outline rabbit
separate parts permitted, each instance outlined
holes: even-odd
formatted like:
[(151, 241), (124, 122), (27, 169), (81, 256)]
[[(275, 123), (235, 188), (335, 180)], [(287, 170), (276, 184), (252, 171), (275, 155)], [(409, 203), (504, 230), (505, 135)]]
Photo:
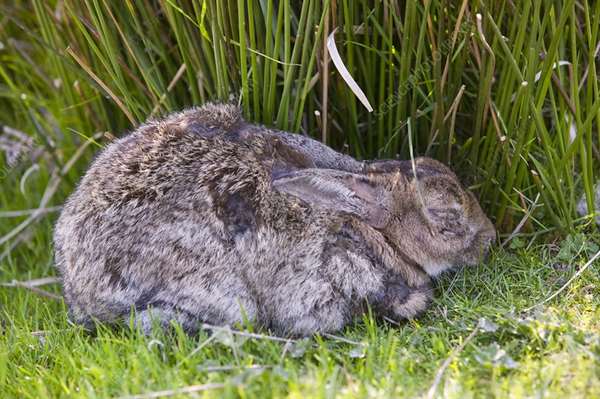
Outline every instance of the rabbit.
[(481, 261), (495, 237), (495, 229), (472, 194), (463, 188), (452, 170), (431, 158), (418, 158), (413, 161), (358, 161), (309, 138), (245, 122), (237, 106), (211, 103), (143, 124), (132, 133), (111, 143), (99, 154), (64, 205), (54, 230), (55, 263), (60, 274), (71, 320), (92, 329), (96, 322), (117, 323), (131, 320), (148, 335), (156, 323), (166, 328), (176, 321), (189, 334), (197, 333), (202, 324), (237, 326), (250, 322), (280, 335), (301, 336), (338, 331), (370, 308), (379, 316), (397, 320), (414, 318), (425, 310), (432, 297), (431, 279), (459, 265), (473, 265)]

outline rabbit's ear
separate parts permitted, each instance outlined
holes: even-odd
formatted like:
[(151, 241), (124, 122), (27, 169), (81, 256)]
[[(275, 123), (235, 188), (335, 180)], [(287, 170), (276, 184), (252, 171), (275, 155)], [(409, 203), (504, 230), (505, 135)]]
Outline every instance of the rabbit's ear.
[(392, 160), (375, 160), (371, 161), (364, 161), (364, 172), (369, 173), (387, 173), (400, 172), (404, 174), (408, 173), (410, 166), (406, 161)]
[(351, 213), (376, 228), (384, 228), (389, 219), (389, 212), (384, 205), (387, 201), (386, 194), (376, 183), (366, 176), (328, 169), (303, 169), (281, 176), (275, 177), (272, 183), (274, 190), (294, 196), (316, 207), (324, 208), (336, 212)]

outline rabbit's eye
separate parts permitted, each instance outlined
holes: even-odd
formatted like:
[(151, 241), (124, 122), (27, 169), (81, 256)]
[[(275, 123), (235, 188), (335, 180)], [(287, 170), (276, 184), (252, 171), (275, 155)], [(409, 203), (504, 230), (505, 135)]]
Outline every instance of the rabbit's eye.
[(450, 208), (445, 209), (433, 208), (429, 208), (428, 211), (432, 219), (436, 221), (441, 223), (454, 222), (458, 221), (460, 217), (460, 214), (458, 210)]
[(435, 210), (430, 212), (430, 217), (440, 234), (444, 237), (450, 239), (462, 238), (466, 236), (468, 230), (461, 219), (461, 214), (458, 210), (449, 208), (451, 209)]
[(464, 234), (463, 232), (459, 230), (455, 230), (450, 228), (442, 228), (441, 230), (440, 228), (440, 233), (444, 236), (450, 238), (459, 238), (465, 235)]

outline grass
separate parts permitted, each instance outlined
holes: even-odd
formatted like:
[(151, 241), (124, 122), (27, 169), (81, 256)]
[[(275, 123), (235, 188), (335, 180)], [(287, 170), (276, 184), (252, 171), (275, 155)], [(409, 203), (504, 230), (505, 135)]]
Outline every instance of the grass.
[[(587, 0), (477, 1), (434, 0), (414, 2), (328, 0), (324, 1), (216, 0), (188, 1), (18, 0), (0, 3), (0, 284), (0, 397), (115, 397), (186, 388), (207, 397), (426, 397), (429, 392), (440, 397), (600, 397), (600, 302), (597, 261), (583, 271), (581, 266), (598, 251), (599, 237), (593, 220), (600, 120), (600, 95), (597, 65), (600, 39), (600, 2)], [(483, 265), (443, 277), (437, 284), (437, 300), (423, 318), (396, 326), (365, 317), (337, 335), (286, 344), (263, 337), (231, 335), (228, 331), (189, 337), (178, 332), (145, 337), (135, 330), (101, 326), (94, 335), (68, 323), (63, 302), (8, 283), (54, 275), (50, 236), (57, 209), (71, 191), (96, 152), (110, 140), (149, 118), (213, 99), (239, 102), (247, 119), (312, 136), (359, 158), (407, 157), (412, 153), (432, 156), (451, 165), (475, 192), (507, 242)], [(368, 114), (331, 63), (323, 64), (325, 40), (336, 28), (335, 41), (344, 63), (375, 110)], [(591, 215), (578, 217), (575, 204), (583, 194)], [(39, 288), (60, 296), (57, 284)], [(51, 209), (21, 215), (22, 210)]]
[[(87, 136), (96, 131), (109, 131), (116, 135), (151, 117), (212, 99), (239, 101), (247, 119), (320, 138), (330, 145), (362, 158), (409, 156), (411, 144), (416, 154), (433, 156), (453, 166), (474, 189), (497, 226), (505, 232), (513, 229), (539, 194), (540, 202), (524, 231), (552, 230), (561, 236), (592, 219), (578, 220), (575, 206), (582, 194), (594, 214), (595, 159), (599, 156), (600, 95), (597, 63), (600, 39), (600, 3), (587, 0), (529, 1), (458, 1), (436, 0), (413, 2), (327, 0), (323, 1), (207, 0), (192, 2), (171, 0), (110, 2), (106, 0), (62, 1), (21, 0), (0, 6), (0, 91), (0, 120), (47, 144), (53, 141), (65, 156), (75, 151), (81, 139), (72, 132)], [(346, 66), (375, 110), (368, 114), (331, 63), (323, 63), (326, 37), (335, 30), (337, 47)]]
[[(333, 337), (316, 337), (292, 344), (219, 332), (210, 337), (205, 332), (194, 338), (177, 331), (166, 335), (157, 331), (154, 337), (144, 337), (135, 329), (101, 326), (96, 333), (89, 333), (67, 322), (65, 304), (18, 287), (0, 287), (0, 391), (3, 397), (35, 398), (50, 397), (117, 397), (212, 384), (225, 384), (200, 394), (209, 397), (412, 397), (427, 394), (442, 364), (471, 333), (481, 318), (486, 319), (480, 329), (450, 361), (437, 388), (437, 397), (551, 397), (588, 398), (600, 396), (600, 292), (597, 284), (600, 274), (597, 267), (590, 267), (557, 298), (528, 312), (521, 311), (542, 301), (566, 282), (597, 247), (583, 235), (573, 235), (559, 247), (546, 245), (529, 248), (516, 248), (526, 243), (517, 241), (512, 249), (497, 250), (486, 264), (443, 277), (438, 283), (436, 302), (422, 318), (396, 326), (377, 321), (368, 315)], [(47, 219), (32, 238), (30, 247), (18, 251), (2, 268), (3, 281), (31, 279), (52, 274), (48, 246), (50, 223)], [(59, 287), (51, 285), (40, 288), (59, 294)]]

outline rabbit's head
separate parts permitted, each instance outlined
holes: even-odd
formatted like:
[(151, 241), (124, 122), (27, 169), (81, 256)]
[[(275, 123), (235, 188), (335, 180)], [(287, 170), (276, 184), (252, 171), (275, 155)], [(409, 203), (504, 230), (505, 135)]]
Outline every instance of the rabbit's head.
[(419, 265), (431, 277), (455, 266), (476, 264), (483, 258), (496, 235), (493, 225), (483, 212), (473, 194), (463, 188), (454, 173), (447, 166), (428, 158), (417, 158), (414, 163), (410, 161), (384, 161), (368, 164), (363, 175), (327, 169), (304, 169), (275, 177), (273, 181), (274, 189), (294, 196), (314, 206), (342, 213), (352, 214), (382, 233), (387, 243), (406, 261)]

